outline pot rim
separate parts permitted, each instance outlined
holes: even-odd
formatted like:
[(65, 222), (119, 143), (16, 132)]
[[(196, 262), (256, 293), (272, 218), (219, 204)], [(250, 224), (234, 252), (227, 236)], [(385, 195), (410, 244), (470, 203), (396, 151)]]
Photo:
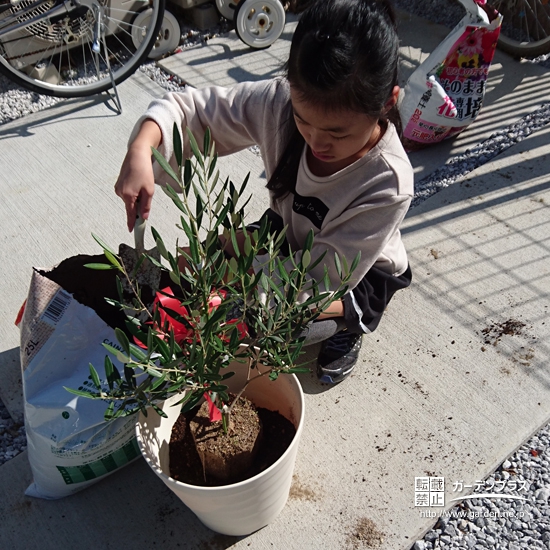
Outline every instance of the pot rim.
[(283, 454), (269, 467), (254, 476), (236, 483), (216, 486), (211, 486), (193, 485), (181, 482), (166, 474), (158, 467), (153, 464), (145, 452), (140, 432), (140, 420), (143, 413), (140, 412), (136, 425), (136, 437), (141, 454), (148, 464), (148, 465), (162, 480), (184, 487), (209, 491), (216, 491), (239, 487), (247, 484), (261, 476), (265, 476), (279, 465), (291, 451), (292, 448), (299, 442), (304, 423), (305, 409), (304, 393), (300, 383), (295, 374), (286, 374), (283, 376), (293, 379), (298, 389), (299, 399), (301, 407), (300, 417), (298, 418), (296, 432), (291, 442)]

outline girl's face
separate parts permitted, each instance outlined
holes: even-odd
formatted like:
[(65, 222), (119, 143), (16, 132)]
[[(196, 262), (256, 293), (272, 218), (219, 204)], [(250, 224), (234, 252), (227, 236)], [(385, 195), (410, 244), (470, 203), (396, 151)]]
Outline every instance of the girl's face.
[(365, 114), (347, 110), (329, 110), (304, 102), (296, 92), (291, 89), (291, 100), (295, 121), (298, 129), (309, 147), (308, 156), (310, 161), (310, 168), (314, 173), (322, 172), (326, 175), (339, 171), (364, 156), (378, 141), (382, 133), (378, 120), (370, 117)]

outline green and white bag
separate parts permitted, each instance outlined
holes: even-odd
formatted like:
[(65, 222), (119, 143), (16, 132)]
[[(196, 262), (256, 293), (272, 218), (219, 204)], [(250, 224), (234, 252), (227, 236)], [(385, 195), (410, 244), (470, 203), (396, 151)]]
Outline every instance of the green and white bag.
[[(91, 384), (89, 363), (101, 367), (104, 363), (106, 351), (102, 343), (118, 346), (114, 330), (103, 321), (94, 310), (80, 303), (69, 293), (42, 273), (34, 271), (23, 314), (18, 324), (21, 331), (21, 360), (28, 456), (33, 475), (33, 482), (24, 493), (30, 496), (48, 499), (57, 499), (73, 494), (95, 483), (140, 456), (135, 436), (135, 415), (106, 422), (103, 417), (107, 406), (102, 400), (92, 400), (69, 393), (64, 387), (84, 390)], [(113, 356), (112, 361), (119, 370), (124, 368)]]

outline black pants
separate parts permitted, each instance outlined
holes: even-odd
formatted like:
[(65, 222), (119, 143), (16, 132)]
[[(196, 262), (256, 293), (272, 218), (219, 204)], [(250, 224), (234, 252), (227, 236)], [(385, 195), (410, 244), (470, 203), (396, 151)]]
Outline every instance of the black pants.
[(312, 345), (327, 339), (340, 331), (345, 329), (355, 333), (369, 333), (374, 331), (377, 327), (387, 306), (397, 290), (408, 287), (413, 279), (410, 267), (400, 277), (394, 277), (373, 266), (358, 285), (344, 297), (344, 317), (338, 317), (311, 322), (301, 335), (306, 337), (304, 345)]

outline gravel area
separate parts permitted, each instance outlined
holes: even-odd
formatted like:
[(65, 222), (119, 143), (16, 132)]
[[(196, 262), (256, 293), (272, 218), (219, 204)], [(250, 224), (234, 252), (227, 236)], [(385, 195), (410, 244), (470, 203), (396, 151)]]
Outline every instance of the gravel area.
[[(495, 492), (499, 486), (501, 493), (526, 497), (527, 501), (485, 498), (466, 500), (437, 519), (435, 527), (411, 546), (415, 550), (428, 550), (438, 548), (449, 548), (511, 550), (543, 548), (550, 549), (550, 425), (547, 425), (510, 457), (486, 480), (480, 481), (474, 492), (480, 493)], [(439, 190), (461, 179), (470, 172), (550, 122), (550, 102), (542, 100), (539, 108), (516, 123), (493, 134), (489, 139), (452, 159), (447, 164), (418, 183), (413, 207)], [(23, 90), (0, 75), (0, 124), (28, 115), (61, 101)], [(464, 8), (455, 0), (396, 0), (396, 6), (449, 27), (454, 26), (462, 17)], [(14, 422), (0, 401), (0, 465), (27, 448), (24, 427)], [(148, 62), (139, 69), (167, 90), (178, 90), (185, 84), (160, 70), (153, 62)], [(228, 24), (223, 22), (220, 26), (205, 33), (201, 33), (184, 25), (181, 49), (204, 41), (229, 29)], [(546, 55), (530, 61), (550, 68), (550, 56)]]
[(0, 400), (0, 465), (13, 458), (21, 452), (26, 449), (26, 438), (24, 425), (14, 422), (9, 413)]
[(475, 498), (463, 501), (439, 518), (434, 528), (425, 535), (424, 539), (415, 542), (412, 550), (451, 549), (472, 549), (517, 550), (550, 549), (550, 427), (546, 426), (534, 436), (509, 458), (503, 462), (491, 476), (479, 484), (474, 493), (496, 493), (525, 497), (527, 501), (487, 498)]

